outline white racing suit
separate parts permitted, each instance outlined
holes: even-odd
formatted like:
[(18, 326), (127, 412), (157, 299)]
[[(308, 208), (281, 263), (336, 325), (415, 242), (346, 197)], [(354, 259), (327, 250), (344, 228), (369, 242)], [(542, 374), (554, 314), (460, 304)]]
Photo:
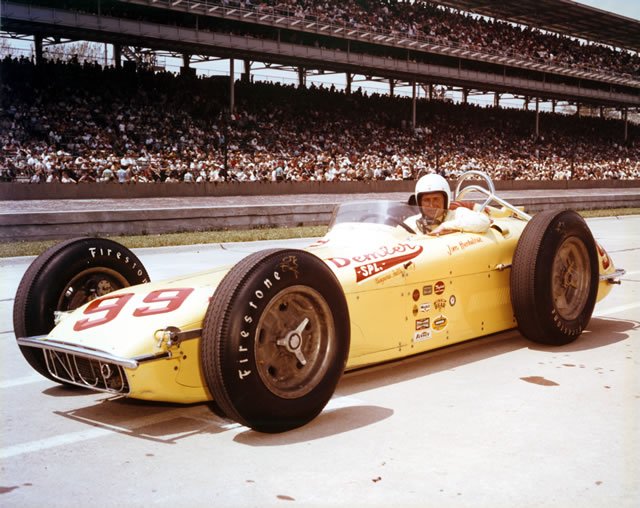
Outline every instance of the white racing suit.
[[(443, 222), (433, 229), (421, 222), (422, 216), (415, 217), (415, 223), (421, 232), (427, 234), (437, 234), (454, 231), (478, 233), (483, 233), (487, 231), (491, 222), (487, 214), (460, 206), (454, 210), (448, 210)], [(407, 222), (414, 222), (410, 218)]]
[(431, 232), (437, 234), (442, 231), (449, 230), (478, 233), (483, 233), (487, 231), (490, 225), (490, 220), (486, 213), (470, 210), (464, 207), (458, 207), (456, 210), (448, 211), (444, 221), (436, 228)]

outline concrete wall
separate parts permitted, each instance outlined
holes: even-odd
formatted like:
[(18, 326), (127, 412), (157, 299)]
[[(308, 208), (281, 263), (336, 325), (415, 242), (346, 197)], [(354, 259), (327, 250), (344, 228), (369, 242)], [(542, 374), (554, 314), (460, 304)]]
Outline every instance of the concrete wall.
[[(128, 184), (106, 183), (70, 184), (53, 183), (49, 184), (34, 184), (0, 183), (0, 200), (84, 199), (102, 199), (106, 198), (119, 199), (168, 197), (239, 196), (305, 194), (339, 194), (393, 192), (412, 192), (416, 181), (367, 181), (365, 182), (286, 182), (274, 183), (242, 182), (190, 184), (182, 183), (150, 183)], [(640, 187), (640, 180), (558, 181), (508, 181), (494, 181), (497, 190), (560, 189), (626, 188)]]
[[(174, 232), (254, 228), (259, 227), (325, 225), (329, 223), (336, 203), (340, 201), (339, 197), (326, 196), (321, 202), (288, 204), (267, 204), (253, 205), (240, 203), (236, 206), (218, 206), (176, 207), (146, 209), (118, 208), (68, 211), (57, 205), (48, 212), (15, 212), (2, 214), (0, 224), (0, 241), (16, 241), (70, 238), (80, 236), (101, 236), (155, 234)], [(594, 189), (587, 191), (544, 193), (525, 191), (519, 192), (508, 200), (514, 205), (523, 206), (531, 213), (555, 207), (579, 209), (640, 207), (640, 189), (636, 192), (611, 191)]]

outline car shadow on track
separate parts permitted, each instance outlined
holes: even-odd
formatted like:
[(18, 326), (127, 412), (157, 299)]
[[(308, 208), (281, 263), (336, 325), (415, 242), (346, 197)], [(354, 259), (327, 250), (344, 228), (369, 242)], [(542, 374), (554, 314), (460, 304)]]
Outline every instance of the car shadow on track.
[[(280, 434), (263, 434), (242, 426), (213, 413), (208, 404), (183, 405), (151, 402), (99, 395), (90, 406), (67, 411), (55, 412), (55, 414), (123, 435), (166, 444), (175, 444), (194, 435), (205, 434), (216, 435), (231, 431), (235, 443), (251, 446), (276, 446), (311, 441), (369, 426), (389, 418), (394, 414), (394, 409), (364, 403), (352, 396), (359, 393), (435, 374), (526, 348), (536, 351), (561, 352), (572, 352), (604, 347), (628, 339), (629, 331), (639, 328), (640, 322), (607, 318), (593, 318), (587, 331), (574, 343), (559, 347), (543, 346), (526, 341), (516, 329), (400, 360), (347, 373), (340, 382), (335, 395), (323, 412), (310, 423), (300, 428)], [(87, 391), (80, 389), (71, 391), (61, 388), (49, 388), (46, 393), (56, 396), (66, 396), (70, 394), (87, 395)]]
[(607, 346), (629, 338), (629, 331), (640, 329), (640, 322), (636, 321), (611, 318), (594, 317), (591, 320), (588, 327), (576, 341), (561, 347), (545, 346), (531, 344), (530, 349), (545, 351), (575, 352), (589, 350)]
[(395, 413), (392, 409), (380, 406), (356, 404), (344, 407), (326, 409), (309, 424), (283, 433), (275, 434), (266, 434), (247, 429), (234, 437), (235, 442), (246, 445), (259, 447), (288, 445), (308, 442), (351, 431), (377, 423), (391, 417)]
[(630, 331), (638, 328), (640, 324), (634, 321), (606, 318), (592, 318), (588, 329), (573, 343), (562, 346), (547, 346), (534, 343), (526, 339), (516, 330), (512, 330), (481, 338), (379, 365), (362, 369), (346, 374), (338, 387), (337, 393), (341, 395), (349, 395), (363, 391), (403, 382), (420, 377), (431, 375), (525, 348), (536, 351), (563, 352), (583, 351), (607, 346), (627, 339)]

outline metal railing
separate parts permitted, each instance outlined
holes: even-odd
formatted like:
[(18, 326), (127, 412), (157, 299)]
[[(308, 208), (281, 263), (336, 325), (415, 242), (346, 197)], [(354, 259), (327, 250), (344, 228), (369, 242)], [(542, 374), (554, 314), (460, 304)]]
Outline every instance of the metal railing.
[(296, 16), (295, 12), (271, 6), (261, 7), (242, 7), (239, 2), (228, 1), (164, 0), (122, 0), (130, 3), (235, 20), (245, 22), (249, 22), (360, 41), (422, 51), (427, 51), (455, 57), (470, 58), (503, 65), (518, 66), (534, 70), (602, 81), (634, 87), (640, 86), (640, 81), (633, 76), (612, 71), (605, 73), (600, 69), (582, 66), (578, 68), (550, 63), (543, 58), (524, 57), (518, 53), (506, 50), (496, 53), (481, 47), (464, 46), (423, 34), (407, 34), (372, 26), (362, 27), (345, 23), (337, 23), (307, 14), (303, 17)]

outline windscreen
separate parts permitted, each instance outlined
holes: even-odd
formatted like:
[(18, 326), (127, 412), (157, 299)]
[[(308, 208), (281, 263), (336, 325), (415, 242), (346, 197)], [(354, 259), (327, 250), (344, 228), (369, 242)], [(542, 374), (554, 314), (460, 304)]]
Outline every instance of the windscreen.
[(401, 202), (386, 200), (373, 200), (371, 201), (361, 201), (341, 204), (336, 207), (330, 225), (330, 229), (336, 225), (342, 223), (367, 223), (382, 224), (392, 226), (401, 226), (407, 218), (415, 215), (419, 213), (418, 207), (409, 205)]

